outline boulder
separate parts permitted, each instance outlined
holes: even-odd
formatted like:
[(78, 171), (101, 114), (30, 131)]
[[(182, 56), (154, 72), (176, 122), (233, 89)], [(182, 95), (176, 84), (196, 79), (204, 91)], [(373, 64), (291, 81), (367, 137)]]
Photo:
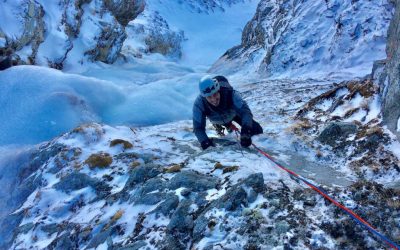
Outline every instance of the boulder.
[(145, 5), (145, 1), (143, 0), (121, 0), (123, 1), (117, 0), (104, 0), (105, 5), (111, 12), (117, 20), (122, 26), (126, 26), (129, 22), (137, 17), (144, 9)]
[(347, 139), (349, 135), (356, 133), (357, 129), (357, 126), (351, 123), (338, 122), (334, 122), (327, 125), (327, 126), (316, 139), (323, 143), (327, 144), (333, 147), (337, 146), (342, 143)]
[(138, 194), (142, 195), (145, 194), (158, 190), (161, 191), (165, 188), (166, 185), (164, 180), (160, 178), (156, 177), (148, 180), (144, 183), (142, 187), (138, 190)]
[(166, 194), (162, 192), (156, 192), (154, 193), (150, 193), (135, 197), (131, 200), (136, 204), (154, 205), (160, 202), (166, 198)]
[(175, 231), (188, 234), (193, 229), (194, 225), (193, 217), (190, 213), (190, 208), (193, 203), (191, 201), (187, 200), (183, 200), (179, 205), (178, 207), (171, 217), (171, 219), (167, 227), (167, 231), (173, 232)]
[(69, 192), (81, 189), (90, 186), (95, 182), (92, 178), (85, 174), (77, 172), (74, 172), (64, 177), (57, 183), (53, 186), (55, 189), (66, 192)]
[(246, 191), (240, 186), (237, 186), (227, 191), (218, 201), (216, 205), (219, 208), (223, 208), (227, 210), (228, 211), (233, 211), (237, 209), (242, 205), (246, 206), (248, 204)]
[(124, 27), (117, 23), (100, 23), (101, 27), (101, 31), (99, 36), (97, 42), (96, 46), (89, 50), (85, 52), (85, 55), (89, 55), (90, 58), (95, 61), (99, 61), (110, 64), (115, 62), (119, 54), (118, 54), (122, 47), (124, 41), (127, 37)]
[(202, 174), (197, 173), (193, 171), (184, 171), (177, 174), (169, 181), (168, 186), (169, 189), (174, 190), (180, 188), (180, 187), (191, 188), (191, 190), (196, 192), (203, 191), (210, 189), (216, 188), (216, 187), (218, 183), (218, 179), (214, 177), (210, 177)]
[(165, 216), (167, 216), (171, 214), (178, 206), (179, 204), (179, 197), (173, 194), (168, 194), (164, 202), (163, 202), (159, 205), (158, 205), (156, 209), (151, 212), (154, 213), (161, 213)]
[(54, 188), (58, 190), (60, 190), (64, 192), (69, 192), (81, 189), (89, 186), (93, 188), (100, 197), (103, 197), (108, 194), (111, 189), (108, 185), (101, 181), (95, 178), (89, 177), (88, 175), (78, 172), (72, 172), (72, 173), (62, 178), (58, 183), (54, 184)]
[(254, 173), (249, 176), (244, 180), (244, 184), (248, 186), (253, 188), (255, 192), (260, 193), (264, 191), (265, 190), (265, 186), (264, 182), (263, 175), (262, 173)]
[(139, 166), (133, 169), (126, 184), (124, 189), (130, 189), (137, 184), (142, 183), (149, 179), (156, 177), (158, 174), (162, 173), (160, 166), (150, 163), (143, 166)]

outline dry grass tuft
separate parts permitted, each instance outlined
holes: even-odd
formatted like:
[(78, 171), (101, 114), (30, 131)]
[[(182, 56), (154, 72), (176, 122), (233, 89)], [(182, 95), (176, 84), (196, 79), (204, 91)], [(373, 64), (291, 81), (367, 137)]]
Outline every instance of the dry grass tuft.
[(113, 161), (111, 156), (107, 153), (101, 152), (99, 153), (90, 155), (88, 159), (86, 159), (84, 163), (88, 165), (89, 165), (90, 168), (101, 167), (99, 168), (104, 168), (110, 166)]
[(173, 164), (173, 165), (164, 169), (164, 172), (167, 173), (173, 173), (180, 172), (182, 168), (183, 168), (181, 164)]
[(110, 142), (110, 147), (113, 147), (117, 145), (122, 144), (124, 149), (124, 150), (129, 149), (133, 147), (133, 144), (125, 140), (121, 139), (115, 139)]
[(132, 161), (134, 162), (130, 163), (129, 167), (130, 165), (130, 169), (131, 167), (132, 169), (137, 167), (141, 165), (141, 163), (137, 161)]
[(310, 121), (308, 120), (303, 120), (305, 119), (301, 120), (300, 120), (289, 127), (288, 130), (289, 132), (293, 132), (295, 134), (300, 135), (303, 133), (301, 132), (309, 129), (312, 128), (312, 125)]
[(216, 162), (218, 163), (215, 163), (214, 168), (215, 169), (223, 169), (224, 167), (220, 162)]

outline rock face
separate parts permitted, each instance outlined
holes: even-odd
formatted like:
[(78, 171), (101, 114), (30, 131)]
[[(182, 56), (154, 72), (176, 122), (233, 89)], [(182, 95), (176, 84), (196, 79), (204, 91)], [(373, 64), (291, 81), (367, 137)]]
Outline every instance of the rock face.
[[(45, 32), (45, 24), (43, 18), (45, 13), (42, 6), (38, 3), (34, 1), (22, 1), (19, 7), (19, 18), (24, 21), (20, 23), (19, 34), (19, 38), (14, 40), (13, 37), (7, 36), (6, 31), (0, 30), (0, 38), (4, 39), (5, 43), (0, 47), (1, 54), (13, 54), (13, 52), (18, 51), (22, 49), (26, 46), (32, 51), (25, 59), (25, 63), (34, 63), (38, 48), (44, 40)], [(17, 58), (14, 64), (21, 63)], [(18, 22), (18, 20), (14, 20), (12, 21)]]
[(386, 52), (387, 52), (387, 59), (384, 77), (380, 79), (380, 83), (382, 91), (383, 99), (383, 120), (384, 122), (392, 132), (396, 134), (399, 139), (400, 139), (400, 95), (400, 23), (400, 1), (396, 0), (395, 2), (396, 6), (396, 10), (393, 18), (390, 24), (388, 35), (388, 40)]
[(3, 204), (0, 210), (0, 249), (7, 249), (13, 238), (14, 231), (16, 227), (21, 221), (23, 217), (23, 213), (19, 212), (11, 214), (14, 210), (21, 206), (32, 192), (40, 186), (42, 185), (42, 175), (37, 170), (50, 159), (61, 152), (66, 152), (64, 146), (56, 143), (54, 144), (44, 145), (42, 148), (29, 150), (19, 155), (12, 161), (3, 163), (0, 181), (3, 185), (0, 202)]
[[(286, 74), (289, 70), (291, 75), (296, 76), (303, 74), (317, 73), (320, 71), (333, 72), (356, 66), (361, 67), (364, 74), (368, 74), (374, 60), (385, 58), (384, 50), (385, 46), (387, 29), (392, 15), (393, 5), (386, 0), (380, 2), (331, 0), (327, 1), (304, 1), (290, 0), (286, 1), (274, 0), (262, 0), (259, 4), (255, 15), (247, 24), (243, 31), (241, 44), (227, 51), (213, 66), (210, 72), (229, 73), (240, 71), (256, 72), (266, 76)], [(366, 56), (365, 51), (370, 51)]]
[[(129, 37), (124, 44), (123, 53), (126, 54), (133, 52), (135, 57), (140, 57), (144, 54), (151, 53), (160, 53), (160, 54), (176, 58), (180, 58), (182, 53), (181, 51), (182, 47), (181, 45), (184, 40), (184, 31), (175, 31), (171, 29), (167, 22), (159, 13), (155, 12), (153, 13), (149, 12), (141, 16), (136, 20), (132, 22), (127, 26), (126, 31)], [(139, 41), (145, 46), (137, 46), (137, 41)]]
[(71, 0), (67, 1), (55, 1), (51, 3), (44, 1), (27, 1), (5, 2), (3, 8), (15, 18), (4, 19), (3, 22), (13, 22), (16, 28), (8, 29), (5, 23), (0, 24), (0, 39), (5, 42), (0, 43), (0, 53), (11, 50), (13, 55), (18, 56), (18, 64), (35, 64), (49, 66), (55, 68), (62, 69), (69, 57), (78, 57), (77, 62), (70, 59), (72, 64), (82, 62), (86, 54), (86, 59), (111, 63), (115, 61), (126, 38), (125, 26), (143, 11), (145, 4), (144, 0), (132, 1), (127, 0), (119, 1), (107, 0), (103, 1), (87, 0)]
[(130, 1), (126, 0), (122, 1), (116, 0), (104, 0), (105, 5), (112, 13), (119, 23), (123, 26), (125, 26), (132, 20), (140, 13), (144, 10), (145, 5), (145, 1), (143, 0), (136, 0)]
[[(77, 128), (31, 152), (32, 158), (24, 155), (20, 169), (9, 164), (0, 177), (17, 176), (17, 183), (12, 188), (11, 197), (1, 201), (6, 204), (15, 203), (0, 214), (0, 249), (24, 248), (57, 249), (87, 249), (105, 247), (116, 249), (189, 249), (213, 249), (217, 244), (232, 249), (271, 249), (275, 248), (290, 249), (335, 249), (339, 248), (372, 249), (384, 248), (383, 244), (369, 235), (368, 231), (354, 226), (354, 222), (312, 190), (305, 188), (278, 170), (267, 170), (262, 165), (260, 170), (252, 166), (253, 160), (259, 163), (264, 156), (245, 151), (245, 158), (235, 144), (217, 148), (213, 151), (202, 151), (181, 152), (182, 147), (195, 147), (196, 139), (193, 134), (182, 129), (190, 124), (190, 120), (182, 127), (172, 126), (180, 132), (168, 132), (167, 127), (137, 128), (134, 133), (129, 133), (130, 129), (121, 127), (115, 128), (93, 124)], [(354, 207), (355, 212), (366, 218), (384, 234), (397, 242), (400, 238), (400, 232), (397, 228), (399, 190), (388, 189), (378, 184), (364, 181), (345, 188), (323, 187), (327, 193), (337, 195), (340, 199), (362, 205)], [(107, 152), (114, 161), (106, 168), (91, 168), (84, 162), (88, 157), (102, 151)], [(134, 138), (136, 147), (126, 149), (110, 146), (110, 141), (117, 138), (130, 141)], [(223, 171), (226, 162), (234, 162), (242, 167), (229, 172)], [(181, 160), (182, 170), (173, 173), (164, 171)], [(216, 157), (221, 161), (217, 169), (215, 162)], [(139, 162), (138, 166), (131, 166), (130, 162)], [(0, 190), (0, 200), (6, 196)], [(7, 173), (9, 169), (16, 169), (14, 173)]]
[[(375, 179), (377, 175), (384, 175), (386, 174), (396, 176), (400, 170), (398, 166), (398, 158), (389, 150), (384, 147), (391, 141), (389, 136), (382, 127), (382, 123), (380, 117), (380, 98), (379, 87), (370, 78), (359, 81), (354, 81), (344, 82), (332, 89), (312, 99), (298, 111), (297, 117), (300, 121), (294, 132), (299, 135), (304, 136), (311, 136), (313, 141), (331, 146), (329, 152), (325, 152), (326, 156), (330, 154), (332, 149), (335, 155), (331, 158), (343, 158), (344, 165), (361, 178), (370, 179)], [(322, 150), (319, 144), (317, 147)], [(323, 157), (321, 152), (319, 157)]]

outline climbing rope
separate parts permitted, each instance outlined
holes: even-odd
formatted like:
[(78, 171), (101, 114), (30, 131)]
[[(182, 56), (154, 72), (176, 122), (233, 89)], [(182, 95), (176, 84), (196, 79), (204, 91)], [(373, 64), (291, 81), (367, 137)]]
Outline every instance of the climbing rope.
[[(382, 240), (388, 245), (392, 248), (398, 250), (400, 249), (399, 245), (398, 245), (379, 232), (372, 226), (367, 222), (350, 209), (336, 201), (326, 193), (319, 188), (302, 177), (296, 173), (288, 169), (277, 162), (268, 154), (262, 150), (253, 143), (252, 142), (252, 146), (260, 153), (266, 157), (270, 160), (275, 163), (276, 166), (287, 172), (298, 180), (300, 180), (305, 183), (305, 184), (328, 200), (336, 206), (338, 207), (350, 216), (354, 220), (360, 225), (364, 226), (366, 229), (378, 237)], [(239, 140), (238, 128), (232, 124), (231, 129), (235, 131), (237, 137)]]

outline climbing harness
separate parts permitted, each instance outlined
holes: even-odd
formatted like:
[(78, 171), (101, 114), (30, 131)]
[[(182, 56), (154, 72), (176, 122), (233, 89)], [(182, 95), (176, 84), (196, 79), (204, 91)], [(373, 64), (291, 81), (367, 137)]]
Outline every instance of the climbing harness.
[(224, 136), (225, 134), (224, 135), (224, 130), (225, 130), (223, 126), (219, 124), (213, 124), (214, 127), (216, 131), (218, 136)]
[[(400, 249), (399, 245), (395, 243), (382, 234), (377, 231), (376, 229), (363, 219), (350, 209), (336, 201), (326, 193), (319, 188), (315, 185), (311, 183), (301, 176), (283, 166), (277, 162), (268, 154), (262, 150), (253, 143), (252, 142), (252, 146), (260, 153), (266, 157), (273, 162), (277, 166), (283, 170), (289, 173), (294, 178), (303, 182), (312, 189), (321, 195), (350, 216), (354, 220), (360, 225), (364, 226), (370, 232), (377, 236), (392, 248), (398, 250)], [(234, 126), (230, 127), (235, 131), (237, 137), (239, 138), (238, 130), (239, 129), (232, 124)]]

